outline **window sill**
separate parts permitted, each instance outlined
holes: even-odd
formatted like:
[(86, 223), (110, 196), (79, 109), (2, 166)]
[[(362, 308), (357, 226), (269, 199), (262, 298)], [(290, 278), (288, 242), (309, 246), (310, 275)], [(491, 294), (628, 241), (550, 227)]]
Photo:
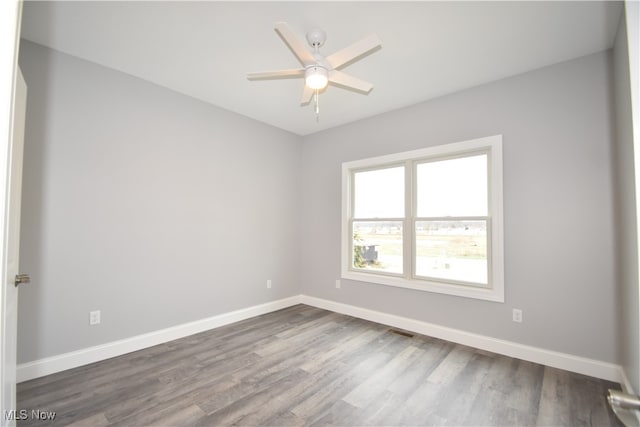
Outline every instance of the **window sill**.
[(447, 284), (433, 281), (423, 280), (411, 280), (400, 277), (388, 276), (363, 272), (349, 271), (343, 271), (341, 277), (344, 279), (357, 281), (367, 283), (383, 285), (408, 289), (456, 296), (489, 301), (504, 303), (504, 291), (503, 286), (495, 286), (492, 288), (486, 288), (453, 284)]

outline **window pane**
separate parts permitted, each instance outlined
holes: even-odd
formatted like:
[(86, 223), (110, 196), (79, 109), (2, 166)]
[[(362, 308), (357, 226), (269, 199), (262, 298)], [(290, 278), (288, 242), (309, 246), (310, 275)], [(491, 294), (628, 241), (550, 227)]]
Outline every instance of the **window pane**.
[(371, 221), (353, 221), (353, 246), (352, 265), (354, 268), (371, 270), (394, 273), (403, 273), (403, 239), (402, 222), (398, 221), (377, 222)]
[(404, 217), (404, 167), (395, 167), (354, 173), (354, 218), (395, 218)]
[(417, 165), (417, 217), (474, 216), (484, 216), (488, 215), (487, 168), (487, 154), (473, 156), (425, 163)]
[(476, 283), (484, 285), (488, 284), (487, 244), (487, 221), (416, 221), (416, 275), (420, 276)]

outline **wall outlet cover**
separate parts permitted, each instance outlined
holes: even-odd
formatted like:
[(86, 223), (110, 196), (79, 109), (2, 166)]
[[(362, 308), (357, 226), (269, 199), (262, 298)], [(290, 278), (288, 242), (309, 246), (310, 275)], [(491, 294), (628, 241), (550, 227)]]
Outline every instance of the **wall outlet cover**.
[(512, 316), (513, 321), (518, 323), (522, 323), (523, 319), (523, 314), (521, 309), (513, 309)]
[(101, 314), (100, 310), (95, 310), (97, 311), (91, 311), (89, 314), (89, 324), (92, 325), (96, 325), (101, 323)]

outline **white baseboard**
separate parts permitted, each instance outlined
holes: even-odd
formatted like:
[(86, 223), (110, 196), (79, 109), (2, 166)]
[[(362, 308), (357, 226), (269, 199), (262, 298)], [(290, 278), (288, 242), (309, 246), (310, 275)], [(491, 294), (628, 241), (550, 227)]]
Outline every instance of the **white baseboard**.
[(323, 299), (301, 295), (301, 303), (312, 306), (403, 329), (425, 335), (516, 358), (548, 366), (620, 383), (625, 388), (630, 386), (623, 369), (619, 365), (559, 352), (548, 350), (490, 337), (407, 318)]
[(300, 295), (291, 297), (254, 306), (230, 312), (156, 331), (109, 343), (75, 351), (17, 365), (17, 382), (21, 382), (69, 369), (92, 363), (139, 350), (236, 322), (292, 306), (300, 303)]
[(17, 368), (17, 381), (21, 382), (132, 352), (246, 319), (292, 306), (300, 303), (403, 329), (425, 335), (516, 358), (620, 383), (624, 391), (633, 393), (633, 389), (622, 367), (614, 364), (516, 343), (390, 314), (332, 301), (304, 295), (299, 295), (246, 308), (169, 328), (105, 344), (21, 364)]
[(628, 394), (634, 395), (636, 394), (634, 388), (631, 383), (622, 366), (620, 368), (620, 379), (619, 383), (621, 384), (622, 391), (623, 391)]

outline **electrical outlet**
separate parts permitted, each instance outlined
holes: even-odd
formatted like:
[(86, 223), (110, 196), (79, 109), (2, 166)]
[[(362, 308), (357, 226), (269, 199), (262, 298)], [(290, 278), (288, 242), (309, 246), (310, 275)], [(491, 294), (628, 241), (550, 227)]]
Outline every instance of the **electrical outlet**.
[(522, 323), (523, 319), (523, 313), (521, 309), (513, 309), (512, 314), (512, 319), (513, 321), (518, 323)]
[(341, 287), (341, 283), (340, 279), (337, 279), (335, 282), (335, 287), (338, 289), (342, 288)]
[(100, 310), (95, 310), (97, 311), (91, 311), (89, 314), (89, 324), (92, 325), (96, 325), (101, 323), (101, 314)]
[(271, 289), (272, 285), (272, 281), (269, 279), (268, 281), (267, 279), (266, 285), (268, 289)]

